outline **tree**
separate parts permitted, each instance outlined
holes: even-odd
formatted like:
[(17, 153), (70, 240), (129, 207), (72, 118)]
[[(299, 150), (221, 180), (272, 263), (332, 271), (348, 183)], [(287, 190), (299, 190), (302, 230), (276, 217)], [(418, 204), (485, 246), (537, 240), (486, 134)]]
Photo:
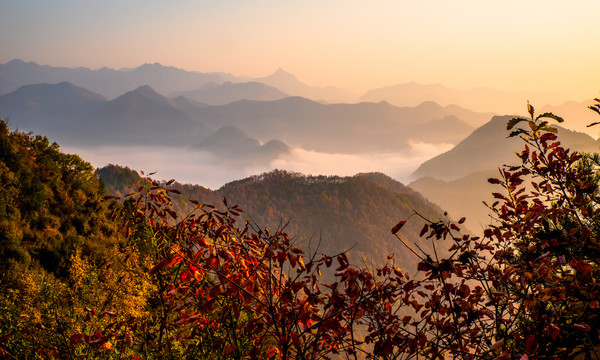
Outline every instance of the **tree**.
[(432, 254), (423, 254), (419, 269), (425, 272), (426, 280), (418, 284), (429, 291), (414, 308), (417, 312), (423, 308), (414, 321), (427, 336), (428, 345), (421, 352), (430, 357), (452, 356), (456, 358), (527, 359), (599, 358), (599, 290), (597, 285), (600, 256), (600, 194), (598, 182), (600, 161), (598, 155), (582, 155), (561, 147), (556, 135), (556, 129), (549, 125), (548, 120), (563, 122), (560, 117), (547, 113), (535, 116), (533, 107), (528, 104), (529, 119), (515, 118), (508, 122), (506, 130), (512, 130), (509, 136), (518, 136), (525, 142), (524, 150), (518, 156), (522, 164), (502, 167), (499, 179), (489, 179), (491, 183), (500, 185), (505, 192), (493, 194), (497, 201), (489, 205), (499, 222), (485, 230), (483, 238), (460, 234), (458, 223), (433, 223), (423, 229), (423, 234), (432, 239), (449, 237), (455, 242), (452, 256), (440, 260)]

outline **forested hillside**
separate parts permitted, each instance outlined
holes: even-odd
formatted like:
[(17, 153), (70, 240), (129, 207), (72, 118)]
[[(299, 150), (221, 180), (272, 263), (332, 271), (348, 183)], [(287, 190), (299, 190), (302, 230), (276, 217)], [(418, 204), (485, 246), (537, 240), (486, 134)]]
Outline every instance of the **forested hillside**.
[[(173, 195), (174, 202), (179, 214), (186, 214), (193, 208), (188, 199), (196, 200), (201, 203), (220, 204), (223, 197), (230, 203), (239, 205), (244, 211), (241, 220), (247, 219), (260, 228), (269, 227), (272, 231), (285, 226), (285, 231), (295, 236), (300, 247), (307, 251), (335, 254), (349, 250), (349, 257), (356, 263), (381, 264), (390, 253), (397, 253), (401, 267), (414, 269), (418, 259), (412, 255), (405, 254), (406, 248), (388, 232), (400, 218), (407, 218), (416, 211), (429, 220), (435, 221), (444, 218), (443, 211), (406, 186), (380, 173), (359, 174), (352, 177), (324, 176), (309, 176), (278, 170), (229, 183), (214, 192), (200, 186), (173, 183), (169, 186), (180, 191), (182, 195)], [(96, 170), (111, 193), (120, 196), (132, 191), (128, 186), (140, 175), (130, 169), (112, 165)], [(403, 233), (410, 242), (417, 240), (424, 221), (416, 218), (406, 226)], [(423, 247), (428, 250), (431, 244), (423, 243)]]
[(10, 133), (5, 122), (0, 122), (0, 236), (3, 240), (0, 244), (2, 275), (4, 281), (21, 273), (14, 270), (38, 266), (53, 274), (65, 275), (69, 265), (69, 258), (78, 250), (92, 255), (101, 244), (115, 241), (116, 229), (113, 223), (107, 219), (108, 213), (106, 205), (102, 200), (104, 189), (101, 183), (97, 178), (91, 165), (77, 156), (62, 153), (57, 144), (50, 144), (47, 138), (40, 136), (33, 137), (23, 133), (16, 132)]
[(9, 131), (5, 122), (0, 121), (0, 317), (0, 358), (74, 358), (75, 349), (67, 349), (69, 339), (65, 337), (82, 330), (85, 326), (82, 320), (90, 314), (91, 309), (106, 310), (108, 305), (120, 307), (118, 319), (134, 318), (148, 315), (146, 291), (151, 287), (144, 275), (146, 261), (127, 240), (120, 221), (114, 217), (115, 208), (103, 199), (105, 191), (92, 166), (77, 156), (62, 153), (57, 143), (51, 143), (44, 137)]

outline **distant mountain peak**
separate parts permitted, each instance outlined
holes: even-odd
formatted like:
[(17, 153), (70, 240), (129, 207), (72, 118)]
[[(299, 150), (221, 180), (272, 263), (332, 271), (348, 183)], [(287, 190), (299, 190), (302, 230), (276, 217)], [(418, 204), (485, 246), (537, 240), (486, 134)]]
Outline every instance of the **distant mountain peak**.
[(275, 78), (283, 80), (289, 80), (298, 81), (297, 77), (293, 74), (284, 70), (284, 69), (280, 67), (272, 74), (266, 77), (269, 78)]
[(26, 64), (26, 62), (20, 59), (16, 58), (12, 60), (5, 64), (7, 65), (22, 64)]
[(153, 62), (155, 63), (146, 63), (138, 67), (138, 69), (141, 68), (155, 68), (162, 67), (164, 66), (157, 62)]
[(148, 85), (143, 85), (136, 88), (137, 89), (131, 91), (130, 93), (146, 97), (153, 97), (158, 96), (163, 97), (151, 87)]

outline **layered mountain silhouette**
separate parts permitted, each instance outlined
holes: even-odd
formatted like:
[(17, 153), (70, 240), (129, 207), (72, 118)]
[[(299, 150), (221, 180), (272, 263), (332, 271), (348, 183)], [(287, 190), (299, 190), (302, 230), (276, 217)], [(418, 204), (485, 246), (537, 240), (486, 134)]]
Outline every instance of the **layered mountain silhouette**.
[(58, 132), (69, 131), (69, 126), (87, 116), (107, 102), (106, 98), (88, 90), (66, 82), (55, 84), (40, 84), (23, 86), (13, 92), (0, 97), (0, 116), (5, 119), (9, 118), (11, 127), (47, 134), (52, 136)]
[(598, 138), (600, 134), (600, 125), (588, 127), (591, 124), (600, 120), (597, 113), (589, 109), (588, 106), (594, 105), (596, 102), (592, 99), (580, 102), (572, 101), (566, 102), (560, 105), (547, 105), (542, 108), (541, 113), (550, 112), (560, 116), (567, 120), (562, 124), (566, 127), (573, 130), (586, 133), (594, 138)]
[[(132, 69), (115, 70), (106, 67), (96, 70), (81, 67), (77, 68), (54, 67), (15, 59), (5, 64), (0, 64), (0, 95), (14, 91), (21, 86), (44, 83), (56, 83), (65, 81), (90, 90), (111, 99), (144, 85), (149, 85), (159, 93), (168, 95), (197, 90), (208, 84), (220, 85), (227, 82), (236, 83), (261, 83), (266, 86), (273, 87), (288, 95), (305, 97), (324, 102), (348, 102), (356, 99), (356, 95), (332, 86), (326, 87), (309, 86), (301, 82), (292, 74), (280, 69), (268, 76), (259, 78), (237, 77), (233, 75), (221, 72), (207, 73), (194, 72), (154, 63), (148, 63)], [(230, 101), (243, 100), (246, 97), (239, 97)], [(249, 98), (257, 100), (267, 100), (263, 98)]]
[(415, 106), (425, 101), (433, 101), (442, 105), (448, 105), (453, 104), (476, 111), (483, 112), (493, 111), (498, 114), (526, 114), (526, 100), (530, 100), (531, 104), (544, 104), (561, 103), (567, 100), (564, 96), (558, 94), (544, 93), (529, 93), (525, 92), (515, 93), (508, 93), (497, 90), (482, 88), (477, 88), (469, 90), (461, 90), (449, 88), (439, 84), (424, 85), (413, 82), (394, 85), (371, 90), (360, 97), (360, 101), (369, 101), (374, 102), (384, 100), (398, 106)]
[[(522, 150), (523, 144), (519, 137), (507, 138), (508, 132), (506, 128), (507, 121), (513, 116), (496, 116), (486, 124), (479, 128), (449, 151), (439, 155), (425, 162), (415, 170), (413, 177), (418, 178), (424, 176), (430, 176), (445, 180), (451, 180), (466, 176), (471, 173), (495, 168), (503, 164), (514, 163), (516, 159), (514, 153)], [(563, 146), (581, 151), (592, 152), (597, 152), (600, 147), (600, 143), (588, 135), (556, 126), (558, 130), (558, 136)]]
[(0, 117), (8, 118), (11, 126), (25, 130), (45, 134), (55, 141), (68, 145), (110, 145), (133, 146), (140, 145), (173, 146), (188, 146), (199, 139), (209, 135), (213, 131), (191, 117), (185, 110), (186, 106), (194, 106), (189, 102), (168, 99), (147, 86), (142, 86), (113, 100), (109, 101), (100, 95), (69, 83), (64, 82), (57, 84), (43, 84), (23, 86), (15, 92), (0, 96)]
[(65, 81), (90, 90), (111, 99), (144, 85), (148, 85), (165, 95), (173, 92), (196, 89), (209, 82), (222, 83), (226, 81), (237, 81), (237, 78), (232, 75), (224, 73), (201, 73), (188, 71), (158, 64), (145, 64), (132, 70), (117, 70), (106, 68), (95, 70), (84, 68), (69, 68), (40, 65), (34, 62), (25, 62), (19, 59), (15, 59), (5, 64), (0, 64), (0, 88), (12, 84), (13, 88), (8, 87), (10, 91), (15, 90), (18, 86), (43, 83), (56, 83)]
[(280, 68), (272, 74), (268, 76), (254, 79), (254, 81), (266, 84), (279, 89), (284, 92), (290, 95), (308, 98), (321, 102), (329, 103), (352, 102), (357, 98), (355, 94), (333, 86), (321, 87), (307, 85), (298, 80), (296, 76)]
[(228, 81), (222, 84), (209, 83), (195, 90), (173, 93), (172, 96), (184, 96), (190, 99), (203, 103), (213, 105), (222, 105), (241, 100), (258, 100), (263, 101), (276, 100), (287, 97), (288, 95), (276, 88), (257, 82), (233, 83)]
[[(421, 193), (431, 201), (437, 204), (456, 218), (466, 216), (468, 227), (474, 230), (485, 224), (490, 224), (489, 209), (482, 205), (482, 201), (492, 202), (492, 192), (501, 192), (500, 187), (488, 184), (487, 179), (493, 177), (499, 177), (498, 168), (505, 164), (510, 165), (519, 165), (520, 161), (515, 154), (523, 150), (524, 146), (523, 141), (518, 138), (505, 138), (508, 134), (506, 127), (507, 121), (513, 117), (506, 116), (494, 118), (458, 144), (452, 149), (425, 162), (414, 172), (413, 176), (418, 179), (409, 184), (411, 188)], [(600, 148), (600, 142), (586, 134), (558, 127), (558, 139), (564, 147), (583, 152), (597, 152)]]
[[(434, 221), (443, 218), (442, 210), (429, 202), (416, 192), (381, 173), (360, 174), (350, 177), (326, 176), (309, 176), (278, 170), (229, 183), (214, 192), (201, 186), (173, 184), (181, 193), (173, 203), (180, 204), (190, 204), (189, 199), (216, 205), (222, 204), (221, 200), (224, 196), (230, 204), (237, 204), (245, 211), (240, 220), (242, 224), (247, 218), (261, 227), (268, 227), (272, 232), (285, 225), (285, 231), (294, 236), (296, 242), (309, 253), (319, 252), (333, 254), (349, 250), (353, 263), (382, 264), (390, 253), (396, 253), (396, 265), (406, 269), (415, 268), (417, 259), (390, 233), (390, 229), (401, 220), (405, 220), (415, 211)], [(97, 171), (111, 192), (117, 195), (128, 193), (127, 184), (138, 177), (129, 169), (111, 165)], [(400, 234), (409, 243), (416, 242), (424, 249), (431, 249), (431, 242), (421, 239), (418, 235), (423, 225), (420, 219), (412, 217), (403, 228)], [(185, 213), (191, 208), (181, 205), (179, 210)]]
[(416, 107), (396, 107), (386, 102), (350, 104), (324, 104), (300, 97), (289, 97), (272, 101), (238, 101), (224, 105), (212, 106), (180, 96), (174, 99), (167, 98), (147, 86), (142, 86), (109, 101), (97, 94), (68, 83), (28, 85), (12, 93), (0, 96), (0, 117), (8, 117), (24, 130), (42, 132), (67, 145), (110, 145), (133, 146), (139, 145), (191, 147), (224, 126), (234, 126), (262, 143), (278, 140), (291, 146), (320, 152), (340, 153), (391, 152), (408, 150), (410, 141), (438, 143), (456, 143), (474, 129), (457, 116), (472, 118), (483, 116), (457, 107), (442, 107), (432, 102), (426, 102)]
[[(429, 130), (427, 141), (438, 143), (450, 143), (467, 135), (473, 128), (456, 118), (451, 116), (451, 112), (433, 103), (426, 103), (413, 108), (398, 108), (386, 102), (350, 104), (323, 104), (299, 97), (290, 97), (279, 100), (266, 102), (250, 101), (240, 101), (222, 106), (206, 107), (199, 109), (191, 115), (206, 125), (214, 128), (225, 125), (233, 125), (261, 140), (278, 139), (292, 146), (321, 152), (336, 153), (389, 152), (408, 150), (410, 140), (424, 139), (419, 134)], [(444, 129), (428, 124), (434, 120), (445, 119), (446, 123)]]
[(251, 137), (247, 134), (234, 126), (224, 126), (216, 131), (215, 133), (199, 142), (194, 148), (199, 150), (208, 151), (216, 157), (220, 159), (235, 163), (240, 162), (246, 165), (251, 164), (268, 162), (277, 158), (282, 155), (290, 152), (290, 147), (278, 140), (272, 140), (262, 145), (257, 139)]

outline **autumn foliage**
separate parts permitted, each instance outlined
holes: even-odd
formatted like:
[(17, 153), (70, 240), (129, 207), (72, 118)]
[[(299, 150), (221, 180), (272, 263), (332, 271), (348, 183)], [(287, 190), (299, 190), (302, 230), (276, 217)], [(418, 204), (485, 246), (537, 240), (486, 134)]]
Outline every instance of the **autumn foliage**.
[[(599, 157), (576, 153), (562, 147), (550, 122), (563, 120), (552, 114), (536, 115), (528, 104), (529, 118), (513, 118), (506, 126), (510, 136), (520, 137), (525, 145), (516, 165), (499, 167), (499, 177), (488, 180), (500, 187), (489, 207), (497, 221), (477, 236), (461, 232), (463, 221), (428, 221), (420, 235), (433, 244), (433, 252), (425, 252), (414, 239), (403, 238), (402, 229), (409, 219), (403, 219), (390, 230), (410, 255), (419, 258), (417, 269), (396, 268), (391, 254), (383, 266), (373, 270), (351, 264), (346, 254), (322, 254), (316, 249), (301, 249), (283, 229), (259, 228), (243, 218), (242, 210), (224, 200), (217, 206), (192, 201), (195, 209), (186, 215), (173, 212), (170, 183), (162, 183), (145, 176), (121, 202), (109, 198), (101, 211), (120, 229), (114, 240), (100, 252), (70, 247), (66, 272), (50, 276), (39, 269), (23, 275), (29, 279), (5, 289), (0, 315), (15, 322), (0, 332), (0, 356), (7, 358), (53, 358), (325, 359), (329, 358), (370, 359), (598, 359), (600, 337), (600, 289), (597, 282), (600, 256)], [(45, 295), (44, 307), (35, 318), (23, 310)], [(48, 283), (56, 284), (55, 288), (39, 288)], [(16, 304), (23, 299), (21, 315)]]

